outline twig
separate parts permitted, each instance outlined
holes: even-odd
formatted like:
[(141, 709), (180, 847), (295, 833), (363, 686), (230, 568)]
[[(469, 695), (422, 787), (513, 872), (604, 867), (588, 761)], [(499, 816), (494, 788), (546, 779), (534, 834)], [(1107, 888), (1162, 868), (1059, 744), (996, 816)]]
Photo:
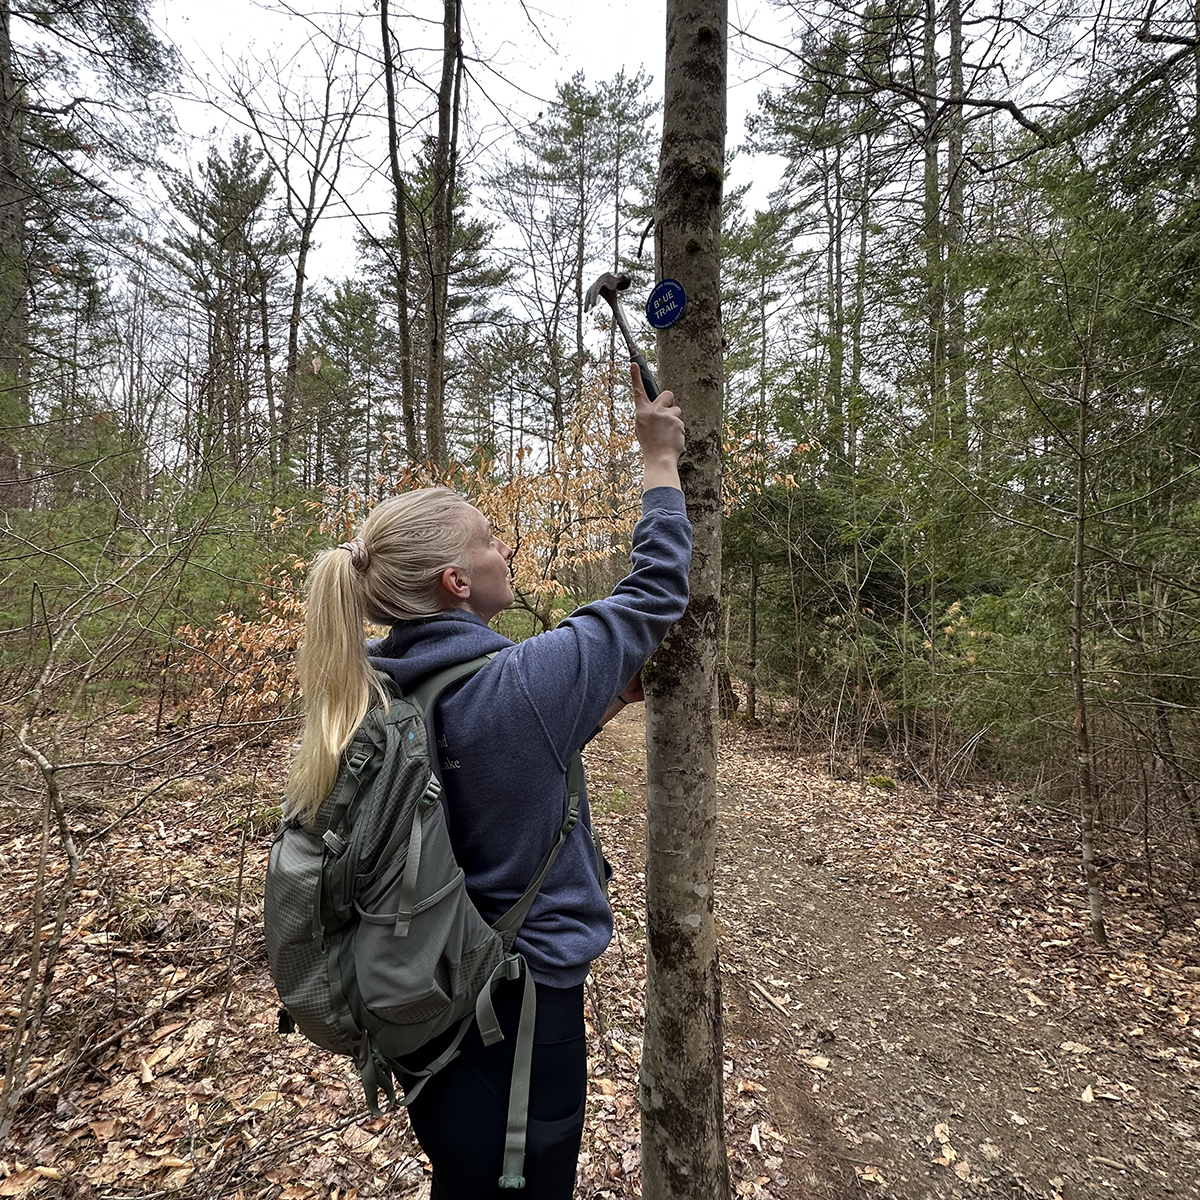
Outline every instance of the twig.
[(781, 1001), (771, 994), (758, 980), (751, 978), (750, 983), (760, 994), (780, 1012), (785, 1016), (791, 1016), (788, 1010)]
[(239, 863), (237, 883), (237, 895), (233, 925), (227, 952), (226, 990), (219, 1012), (210, 1053), (210, 1058), (215, 1060), (224, 1029), (225, 1020), (231, 998), (234, 978), (234, 959), (240, 927), (244, 889), (244, 874), (247, 836), (257, 795), (257, 769), (256, 765), (245, 814), (242, 823), (239, 851)]
[(597, 1028), (607, 1064), (611, 1070), (614, 1066), (614, 1059), (606, 1024), (599, 1002), (598, 993), (593, 976), (589, 973), (586, 979), (586, 984), (593, 1014), (597, 1022)]
[[(72, 1062), (64, 1064), (39, 1076), (23, 1089), (22, 1099), (28, 1099), (43, 1087), (56, 1082), (82, 1064), (120, 1041), (128, 1034), (153, 1021), (173, 1008), (181, 1001), (202, 990), (213, 980), (206, 974), (203, 978), (178, 993), (156, 1009), (143, 1015), (100, 1042), (83, 1050)], [(225, 964), (218, 964), (218, 968), (211, 971), (214, 977)]]

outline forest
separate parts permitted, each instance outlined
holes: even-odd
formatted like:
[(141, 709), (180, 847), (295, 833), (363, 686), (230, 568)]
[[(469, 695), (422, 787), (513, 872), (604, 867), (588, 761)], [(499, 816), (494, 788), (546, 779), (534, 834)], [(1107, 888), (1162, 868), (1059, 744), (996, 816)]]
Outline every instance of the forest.
[[(129, 1026), (152, 1008), (160, 1032), (190, 993), (212, 999), (204, 1062), (236, 1035), (235, 972), (262, 955), (249, 943), (299, 699), (293, 675), (307, 563), (387, 495), (437, 482), (482, 508), (513, 548), (516, 602), (496, 626), (515, 641), (539, 634), (622, 578), (640, 505), (625, 348), (606, 306), (585, 312), (586, 291), (601, 272), (628, 272), (627, 313), (652, 364), (657, 341), (641, 310), (664, 269), (656, 211), (664, 93), (656, 59), (599, 78), (577, 69), (553, 78), (552, 16), (515, 4), (505, 36), (541, 68), (524, 76), (475, 34), (473, 2), (261, 5), (289, 40), (199, 64), (166, 35), (161, 0), (0, 0), (0, 866), (13, 899), (3, 917), (5, 1080), (0, 1102), (1, 1196), (65, 1187), (64, 1195), (331, 1195), (173, 1150), (140, 1184), (114, 1171), (71, 1186), (21, 1141), (85, 1069), (155, 1077)], [(1085, 957), (1170, 953), (1171, 1055), (1200, 1070), (1200, 181), (1200, 9), (1174, 1), (769, 0), (761, 21), (730, 12), (729, 61), (758, 96), (744, 127), (729, 126), (719, 221), (723, 396), (716, 678), (722, 745), (766, 796), (814, 779), (806, 828), (841, 806), (904, 837), (899, 805), (950, 850), (966, 827), (1061, 880), (1071, 915), (1047, 943)], [(861, 1141), (845, 1181), (789, 1191), (774, 1168), (736, 1174), (737, 1195), (952, 1195), (887, 1186)], [(175, 818), (193, 838), (197, 876), (139, 891), (134, 846), (162, 855)], [(614, 1140), (617, 1174), (582, 1175), (579, 1195), (641, 1195), (629, 1146)], [(641, 770), (619, 755), (600, 770), (618, 824)], [(1176, 1110), (1194, 1160), (1200, 1144), (1197, 1085), (1191, 1076)], [(599, 1103), (626, 1108), (619, 1029)], [(101, 967), (74, 960), (101, 932), (122, 943)], [(744, 1004), (789, 1011), (761, 972)], [(818, 1080), (829, 1067), (820, 1039), (801, 1054)], [(157, 999), (119, 973), (145, 960)], [(351, 1172), (331, 1194), (383, 1194)], [(734, 1109), (760, 1087), (737, 1065)], [(1044, 1181), (1021, 1195), (1091, 1195)]]

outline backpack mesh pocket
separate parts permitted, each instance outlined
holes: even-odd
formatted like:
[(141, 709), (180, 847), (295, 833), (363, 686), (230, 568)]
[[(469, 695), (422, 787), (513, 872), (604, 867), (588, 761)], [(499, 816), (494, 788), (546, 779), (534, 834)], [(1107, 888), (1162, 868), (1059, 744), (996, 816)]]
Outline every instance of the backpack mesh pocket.
[(361, 1035), (331, 985), (326, 950), (321, 937), (313, 935), (320, 927), (314, 910), (320, 896), (326, 846), (314, 833), (297, 825), (284, 825), (271, 847), (264, 897), (264, 930), (271, 969), (281, 1000), (305, 1035), (321, 1047), (340, 1053), (355, 1054)]
[[(370, 799), (362, 804), (360, 817), (355, 828), (355, 892), (370, 884), (386, 845), (407, 818), (419, 799), (429, 775), (424, 722), (415, 715), (397, 721), (394, 757), (388, 771), (386, 766), (372, 782)], [(391, 777), (385, 779), (384, 770)]]

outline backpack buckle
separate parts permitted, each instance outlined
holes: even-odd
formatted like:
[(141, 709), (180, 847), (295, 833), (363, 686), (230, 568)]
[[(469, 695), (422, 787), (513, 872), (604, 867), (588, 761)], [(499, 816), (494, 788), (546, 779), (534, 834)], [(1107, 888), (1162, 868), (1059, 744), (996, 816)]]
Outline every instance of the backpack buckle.
[(505, 980), (514, 981), (521, 977), (522, 959), (520, 955), (509, 955), (504, 961), (503, 966), (504, 976)]
[(345, 850), (348, 844), (345, 840), (332, 830), (326, 830), (322, 836), (322, 840), (328, 849), (332, 852), (335, 857), (339, 857)]
[(372, 750), (360, 745), (349, 752), (346, 761), (347, 768), (357, 777), (359, 776), (372, 757)]

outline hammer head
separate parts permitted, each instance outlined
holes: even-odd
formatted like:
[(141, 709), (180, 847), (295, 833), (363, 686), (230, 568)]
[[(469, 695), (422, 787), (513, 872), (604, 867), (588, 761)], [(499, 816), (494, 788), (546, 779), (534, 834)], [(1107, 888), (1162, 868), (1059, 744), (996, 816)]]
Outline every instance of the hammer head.
[(584, 311), (590, 311), (595, 305), (599, 297), (603, 297), (607, 303), (615, 309), (618, 299), (618, 293), (629, 288), (631, 281), (630, 276), (623, 272), (618, 274), (607, 272), (599, 277), (588, 289), (584, 298)]

